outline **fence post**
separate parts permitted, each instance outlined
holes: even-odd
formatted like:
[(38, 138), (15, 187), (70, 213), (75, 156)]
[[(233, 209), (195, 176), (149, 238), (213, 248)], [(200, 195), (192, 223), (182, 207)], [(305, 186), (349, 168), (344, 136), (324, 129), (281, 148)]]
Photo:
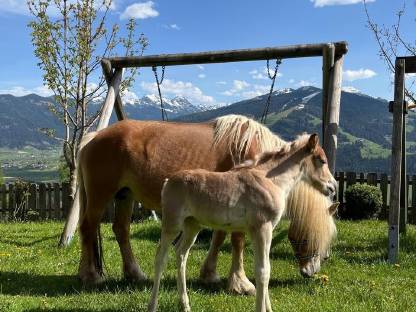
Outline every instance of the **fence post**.
[(386, 174), (381, 174), (380, 183), (380, 187), (382, 194), (383, 204), (382, 211), (381, 216), (382, 214), (383, 219), (387, 219), (387, 212), (388, 204), (387, 206), (388, 187), (389, 182), (388, 179), (388, 175)]
[(412, 175), (412, 181), (411, 179), (412, 185), (412, 195), (411, 214), (410, 221), (412, 224), (416, 224), (416, 175)]
[(352, 185), (356, 183), (356, 173), (354, 172), (347, 172), (346, 175), (346, 186), (347, 188)]
[(29, 187), (29, 191), (28, 206), (28, 212), (29, 210), (37, 212), (37, 186), (35, 183), (31, 183)]
[(13, 214), (15, 206), (15, 186), (12, 184), (10, 184), (9, 187), (9, 196), (8, 215), (8, 219), (11, 220), (12, 220), (13, 216)]
[(54, 218), (57, 220), (61, 219), (60, 218), (60, 206), (61, 202), (60, 197), (60, 184), (58, 183), (54, 183), (53, 186), (54, 190), (53, 195), (54, 193)]
[(367, 176), (367, 184), (377, 186), (377, 173), (368, 173)]
[(6, 219), (7, 205), (7, 185), (5, 184), (4, 183), (1, 187), (1, 194), (2, 192), (1, 201), (1, 207), (0, 220), (4, 220)]
[(39, 186), (39, 208), (38, 206), (40, 218), (41, 220), (45, 220), (46, 218), (46, 210), (47, 206), (46, 195), (46, 187), (45, 183), (40, 183)]
[(62, 183), (62, 217), (65, 218), (67, 217), (69, 209), (71, 204), (70, 189), (70, 184), (66, 182)]
[(344, 176), (344, 172), (339, 172), (338, 192), (338, 200), (341, 204), (341, 206), (343, 205), (344, 201), (344, 184), (345, 180)]

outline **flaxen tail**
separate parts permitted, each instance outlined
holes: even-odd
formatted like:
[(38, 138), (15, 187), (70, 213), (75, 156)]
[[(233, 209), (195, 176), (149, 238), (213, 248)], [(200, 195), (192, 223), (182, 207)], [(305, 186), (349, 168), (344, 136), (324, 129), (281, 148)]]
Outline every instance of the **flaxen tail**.
[(77, 182), (78, 184), (73, 203), (69, 212), (67, 218), (64, 229), (61, 236), (58, 246), (61, 247), (65, 247), (69, 245), (73, 237), (76, 230), (79, 219), (81, 206), (85, 205), (86, 198), (84, 185), (83, 182), (81, 168), (79, 161), (82, 150), (99, 132), (92, 132), (85, 135), (82, 140), (79, 147), (79, 151), (77, 159)]

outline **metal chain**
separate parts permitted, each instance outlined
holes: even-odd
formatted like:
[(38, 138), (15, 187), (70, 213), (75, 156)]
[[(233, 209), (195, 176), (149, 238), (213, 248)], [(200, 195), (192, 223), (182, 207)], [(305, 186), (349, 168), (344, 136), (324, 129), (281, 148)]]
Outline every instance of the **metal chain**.
[(274, 71), (274, 72), (272, 75), (270, 71), (269, 60), (267, 60), (267, 73), (270, 80), (272, 80), (271, 86), (270, 89), (263, 112), (261, 118), (261, 123), (265, 124), (266, 122), (267, 117), (269, 109), (271, 102), (271, 98), (274, 88), (275, 81), (277, 76), (277, 72), (280, 64), (281, 64), (281, 59), (276, 59), (276, 63)]
[(163, 65), (162, 68), (162, 72), (161, 79), (159, 80), (156, 66), (152, 66), (152, 69), (154, 73), (155, 78), (157, 85), (160, 103), (162, 118), (163, 121), (168, 121), (168, 118), (166, 110), (164, 106), (163, 100), (160, 87), (162, 84), (164, 79), (165, 73), (165, 65)]

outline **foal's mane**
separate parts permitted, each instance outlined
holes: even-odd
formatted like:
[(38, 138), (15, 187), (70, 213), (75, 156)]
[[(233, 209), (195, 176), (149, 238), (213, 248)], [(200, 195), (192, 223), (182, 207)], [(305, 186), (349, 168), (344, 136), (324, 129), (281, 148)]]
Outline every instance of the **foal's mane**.
[(286, 142), (282, 144), (279, 148), (275, 149), (275, 151), (268, 151), (257, 154), (253, 159), (249, 159), (233, 167), (233, 169), (250, 168), (256, 168), (264, 165), (272, 161), (276, 160), (276, 158), (282, 158), (294, 150), (298, 150), (307, 144), (310, 137), (311, 136), (305, 133), (298, 136), (295, 141), (290, 142)]
[(329, 198), (317, 190), (312, 185), (301, 179), (294, 187), (289, 195), (287, 202), (286, 213), (291, 222), (290, 226), (290, 230), (293, 234), (295, 239), (299, 241), (307, 240), (308, 252), (317, 252), (322, 255), (328, 248), (332, 240), (336, 234), (336, 228), (333, 217), (329, 212), (329, 208), (333, 202)]
[(252, 119), (246, 117), (242, 115), (236, 115), (232, 114), (216, 118), (213, 122), (214, 126), (214, 146), (217, 146), (222, 143), (225, 143), (233, 156), (233, 161), (237, 164), (244, 160), (254, 140), (257, 143), (258, 153), (276, 150), (287, 143), (278, 136), (272, 132), (265, 126)]

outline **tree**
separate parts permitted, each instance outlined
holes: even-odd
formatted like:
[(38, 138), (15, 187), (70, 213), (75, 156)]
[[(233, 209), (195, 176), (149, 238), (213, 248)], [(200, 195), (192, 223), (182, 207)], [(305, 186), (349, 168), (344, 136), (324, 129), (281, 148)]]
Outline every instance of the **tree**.
[[(76, 189), (76, 162), (79, 144), (84, 136), (100, 117), (100, 111), (89, 112), (90, 105), (93, 101), (100, 100), (106, 91), (106, 81), (101, 72), (100, 63), (101, 58), (117, 55), (120, 50), (124, 50), (126, 56), (142, 54), (148, 43), (144, 35), (135, 36), (136, 24), (133, 19), (129, 20), (126, 26), (126, 35), (121, 37), (118, 24), (107, 27), (109, 13), (112, 5), (112, 0), (28, 0), (28, 8), (35, 19), (29, 23), (35, 55), (39, 60), (38, 65), (43, 73), (44, 84), (54, 93), (55, 102), (49, 104), (49, 109), (62, 121), (65, 131), (64, 138), (57, 138), (63, 142), (63, 156), (69, 171), (72, 192), (74, 196)], [(126, 73), (120, 88), (121, 92), (131, 85), (137, 72), (135, 68)], [(46, 134), (56, 137), (55, 132), (51, 129), (42, 129)]]
[[(371, 17), (368, 9), (366, 0), (363, 0), (365, 12), (367, 17), (367, 23), (370, 30), (371, 30), (375, 37), (379, 47), (379, 56), (384, 60), (389, 71), (394, 74), (395, 70), (395, 58), (399, 56), (416, 56), (416, 44), (414, 38), (413, 40), (406, 38), (401, 28), (403, 20), (406, 14), (406, 1), (403, 1), (401, 8), (397, 10), (396, 15), (397, 17), (395, 22), (391, 25), (378, 25)], [(416, 96), (415, 91), (412, 90), (415, 85), (415, 78), (407, 84), (405, 90), (405, 95), (411, 102), (415, 103)]]

